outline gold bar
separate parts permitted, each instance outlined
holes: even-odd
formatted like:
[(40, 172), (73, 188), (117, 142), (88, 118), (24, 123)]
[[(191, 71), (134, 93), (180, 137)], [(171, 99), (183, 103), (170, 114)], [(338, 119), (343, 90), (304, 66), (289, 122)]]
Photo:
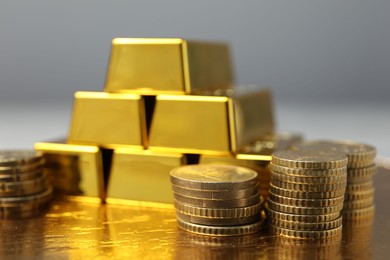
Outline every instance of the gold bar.
[(269, 161), (271, 160), (271, 155), (274, 151), (285, 150), (290, 149), (293, 144), (303, 141), (303, 137), (301, 134), (290, 132), (281, 132), (271, 135), (267, 135), (261, 138), (252, 144), (243, 148), (241, 152), (243, 154), (247, 154), (247, 156), (254, 155), (258, 155), (267, 156)]
[(153, 95), (162, 93), (169, 94), (189, 94), (198, 93), (208, 89), (227, 88), (231, 86), (233, 82), (233, 75), (228, 45), (220, 43), (195, 42), (177, 38), (115, 38), (112, 42), (111, 54), (107, 72), (105, 87), (105, 91), (110, 92), (127, 92)]
[(44, 154), (45, 160), (45, 169), (54, 188), (58, 191), (67, 195), (79, 195), (91, 197), (98, 197), (104, 200), (105, 198), (104, 182), (103, 177), (103, 169), (102, 154), (98, 146), (75, 145), (62, 143), (46, 142), (39, 142), (34, 145), (35, 150), (40, 151)]
[(100, 92), (76, 92), (75, 96), (72, 119), (67, 143), (96, 145), (108, 148), (113, 148), (119, 146), (129, 146), (139, 149), (143, 149), (147, 145), (146, 122), (144, 102), (143, 98), (139, 95), (133, 94), (119, 94)]
[(204, 154), (228, 154), (236, 152), (262, 137), (273, 132), (273, 126), (271, 96), (269, 90), (258, 89), (247, 91), (238, 91), (230, 97), (214, 96), (197, 96), (189, 95), (185, 96), (163, 95), (157, 96), (155, 110), (152, 121), (149, 138), (151, 150), (171, 151), (187, 153)]
[(271, 91), (267, 89), (261, 89), (255, 86), (241, 86), (240, 88), (236, 88), (232, 96), (234, 103), (234, 124), (233, 122), (237, 143), (237, 151), (240, 151), (244, 147), (251, 144), (265, 136), (274, 134), (273, 106), (272, 101)]
[(125, 148), (117, 148), (114, 151), (110, 175), (108, 183), (107, 196), (107, 202), (111, 203), (118, 199), (127, 199), (152, 202), (169, 203), (173, 203), (173, 193), (171, 189), (170, 178), (170, 171), (174, 168), (185, 164), (185, 158), (183, 154), (177, 153), (159, 153), (148, 150), (139, 151)]

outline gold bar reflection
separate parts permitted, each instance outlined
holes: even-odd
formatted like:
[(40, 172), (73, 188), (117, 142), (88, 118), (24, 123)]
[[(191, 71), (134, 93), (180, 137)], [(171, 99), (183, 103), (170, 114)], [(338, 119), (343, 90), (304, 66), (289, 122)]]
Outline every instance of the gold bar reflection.
[(236, 152), (267, 134), (272, 134), (274, 125), (272, 115), (271, 96), (269, 90), (259, 89), (245, 91), (239, 91), (230, 97), (222, 96), (187, 96), (159, 95), (156, 99), (156, 106), (151, 125), (150, 136), (150, 149), (155, 150), (205, 154), (225, 155)]
[(233, 79), (232, 65), (231, 65), (229, 49), (226, 44), (216, 43), (208, 43), (188, 41), (177, 38), (166, 39), (152, 38), (115, 38), (112, 42), (111, 54), (106, 78), (105, 91), (110, 92), (127, 92), (147, 94), (159, 94), (163, 93), (178, 94), (188, 94), (206, 89), (226, 88), (232, 85)]
[(102, 146), (108, 148), (112, 148), (121, 145), (125, 145), (140, 149), (147, 145), (146, 128), (146, 123), (144, 101), (140, 95), (130, 94), (117, 94), (101, 92), (76, 92), (75, 95), (72, 120), (68, 137), (68, 142), (78, 144), (89, 144)]
[(166, 203), (173, 203), (173, 194), (171, 187), (169, 175), (171, 170), (176, 167), (183, 165), (185, 162), (185, 158), (183, 154), (175, 153), (158, 153), (147, 150), (139, 151), (123, 148), (117, 148), (114, 151), (110, 175), (108, 183), (107, 198), (108, 203), (114, 202), (114, 199), (126, 199)]
[(105, 196), (103, 177), (103, 169), (102, 154), (98, 146), (75, 145), (62, 143), (39, 142), (35, 144), (35, 150), (43, 152), (45, 160), (45, 171), (55, 190), (68, 195), (76, 195), (94, 197), (98, 197), (104, 200)]

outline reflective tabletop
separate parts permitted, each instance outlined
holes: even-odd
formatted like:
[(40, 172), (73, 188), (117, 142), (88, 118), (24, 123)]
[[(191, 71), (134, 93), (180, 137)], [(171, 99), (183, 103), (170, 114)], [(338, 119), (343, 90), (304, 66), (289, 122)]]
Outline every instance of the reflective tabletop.
[(390, 203), (388, 203), (388, 193), (390, 182), (390, 170), (380, 169), (374, 178), (375, 186), (375, 216), (354, 221), (350, 221), (343, 224), (343, 236), (339, 239), (330, 239), (325, 241), (315, 240), (299, 240), (271, 235), (265, 227), (261, 232), (252, 235), (232, 237), (209, 237), (192, 234), (178, 229), (176, 225), (175, 212), (171, 205), (156, 204), (131, 201), (125, 203), (109, 204), (102, 205), (96, 201), (78, 197), (61, 197), (55, 198), (49, 208), (39, 215), (27, 218), (13, 219), (1, 219), (0, 224), (0, 259), (7, 259), (117, 259), (170, 259), (297, 259), (383, 259), (390, 255)]

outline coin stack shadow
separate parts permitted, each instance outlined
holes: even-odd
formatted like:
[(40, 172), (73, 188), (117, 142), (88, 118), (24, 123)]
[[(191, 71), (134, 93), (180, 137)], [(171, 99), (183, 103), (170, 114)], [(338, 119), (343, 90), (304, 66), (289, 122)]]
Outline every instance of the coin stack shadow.
[(259, 231), (263, 225), (263, 218), (261, 214), (263, 204), (263, 200), (259, 194), (258, 177), (257, 173), (253, 170), (242, 167), (227, 165), (208, 164), (206, 165), (189, 165), (176, 168), (171, 171), (171, 182), (174, 193), (174, 205), (176, 209), (177, 221), (178, 226), (182, 229), (190, 232), (204, 235), (219, 236), (231, 236), (251, 234)]
[(271, 179), (267, 210), (270, 232), (284, 236), (307, 239), (324, 239), (337, 236), (341, 237), (342, 231), (342, 221), (341, 212), (343, 205), (347, 174), (346, 170), (347, 158), (344, 153), (311, 151), (280, 151), (273, 154), (270, 166), (271, 168)]
[(40, 212), (48, 203), (50, 201), (52, 193), (52, 189), (49, 185), (43, 170), (44, 161), (42, 155), (33, 151), (27, 151), (9, 150), (0, 152), (0, 216), (3, 218), (28, 217)]

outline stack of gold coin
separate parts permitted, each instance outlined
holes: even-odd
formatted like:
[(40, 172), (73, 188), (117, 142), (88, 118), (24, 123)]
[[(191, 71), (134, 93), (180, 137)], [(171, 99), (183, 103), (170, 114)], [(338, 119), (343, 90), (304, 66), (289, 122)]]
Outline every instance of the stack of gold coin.
[(52, 194), (52, 190), (49, 186), (46, 177), (43, 172), (43, 167), (44, 161), (41, 154), (31, 151), (6, 150), (8, 151), (0, 151), (0, 217), (13, 217), (28, 216), (39, 211), (41, 209), (49, 202)]
[(268, 201), (268, 209), (267, 213), (269, 218), (270, 230), (274, 233), (285, 236), (299, 238), (322, 239), (341, 235), (342, 231), (342, 218), (340, 213), (343, 207), (344, 196), (347, 177), (346, 167), (347, 163), (347, 158), (345, 154), (334, 152), (306, 151), (278, 151), (273, 154), (270, 166), (271, 168), (271, 180)]
[(254, 171), (247, 168), (229, 165), (207, 164), (209, 165), (191, 165), (179, 167), (172, 170), (170, 176), (175, 199), (174, 203), (176, 210), (178, 226), (182, 229), (191, 232), (204, 235), (221, 236), (232, 236), (249, 234), (254, 233), (260, 230), (262, 226), (263, 220), (261, 213), (263, 202), (259, 193), (258, 178), (258, 174)]
[(44, 156), (46, 161), (44, 169), (47, 177), (55, 192), (60, 194), (75, 195), (81, 195), (82, 193), (79, 187), (80, 180), (79, 165), (79, 160), (77, 156), (66, 155), (52, 154), (45, 154)]
[(374, 213), (374, 190), (372, 178), (376, 172), (376, 166), (374, 162), (376, 151), (375, 147), (365, 144), (351, 142), (333, 141), (307, 141), (295, 145), (293, 149), (302, 150), (309, 150), (332, 151), (342, 152), (346, 154), (348, 158), (347, 173), (347, 184), (344, 203), (343, 214), (344, 219), (358, 217), (368, 217)]

